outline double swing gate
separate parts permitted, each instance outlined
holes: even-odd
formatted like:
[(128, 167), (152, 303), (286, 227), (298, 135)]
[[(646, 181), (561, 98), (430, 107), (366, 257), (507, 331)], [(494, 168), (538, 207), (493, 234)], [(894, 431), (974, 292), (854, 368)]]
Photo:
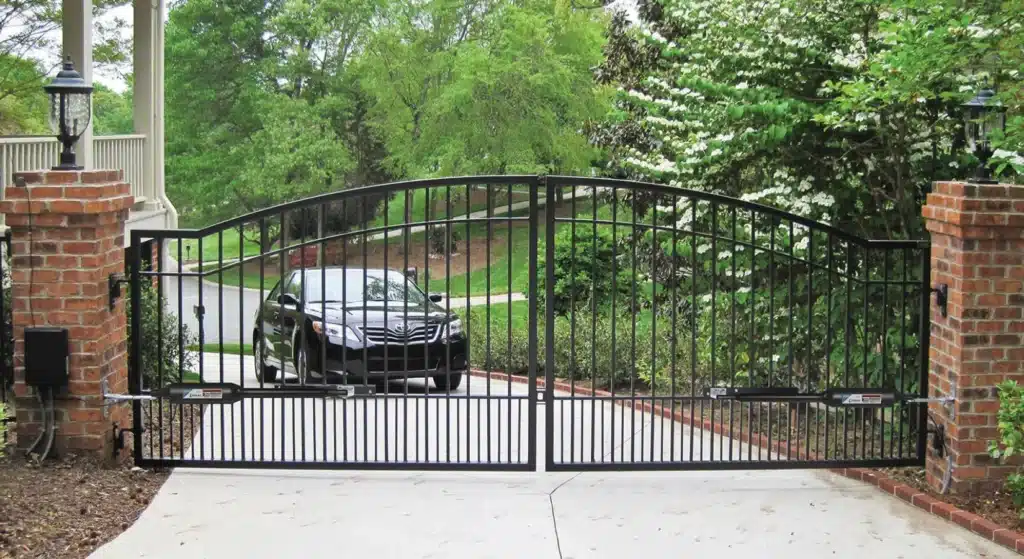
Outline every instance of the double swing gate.
[(130, 373), (135, 461), (143, 466), (536, 470), (540, 455), (547, 471), (614, 469), (735, 469), (922, 465), (926, 449), (929, 304), (929, 247), (925, 241), (865, 241), (822, 223), (739, 199), (659, 185), (618, 180), (553, 176), (487, 176), (403, 182), (348, 189), (247, 214), (204, 229), (132, 231), (130, 254)]

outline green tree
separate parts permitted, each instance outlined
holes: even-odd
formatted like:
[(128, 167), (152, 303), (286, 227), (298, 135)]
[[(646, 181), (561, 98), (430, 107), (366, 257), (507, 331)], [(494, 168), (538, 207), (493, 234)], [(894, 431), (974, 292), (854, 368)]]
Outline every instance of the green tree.
[(594, 151), (580, 130), (605, 112), (605, 97), (590, 75), (590, 68), (599, 62), (604, 24), (599, 12), (572, 9), (565, 4), (548, 0), (517, 3), (452, 0), (432, 0), (422, 4), (393, 6), (370, 42), (362, 65), (365, 87), (376, 100), (371, 120), (388, 148), (387, 166), (395, 174), (408, 176), (520, 172), (581, 172), (589, 168)]
[(359, 2), (296, 0), (266, 2), (251, 0), (226, 5), (208, 0), (192, 0), (172, 8), (167, 33), (168, 191), (189, 223), (208, 223), (276, 204), (343, 187), (356, 181), (379, 179), (380, 169), (364, 158), (376, 156), (375, 142), (360, 122), (367, 109), (350, 74), (351, 59), (358, 51), (378, 6), (373, 0)]
[(93, 118), (92, 122), (93, 130), (96, 135), (107, 135), (130, 134), (134, 132), (133, 117), (132, 88), (129, 88), (125, 93), (120, 94), (101, 84), (94, 82), (93, 101)]

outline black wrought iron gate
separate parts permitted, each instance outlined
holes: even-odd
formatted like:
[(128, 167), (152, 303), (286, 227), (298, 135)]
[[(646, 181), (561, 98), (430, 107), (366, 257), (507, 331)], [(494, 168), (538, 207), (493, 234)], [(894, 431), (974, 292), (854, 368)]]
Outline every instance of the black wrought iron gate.
[[(131, 277), (131, 385), (135, 460), (142, 466), (467, 469), (535, 470), (540, 447), (547, 470), (777, 468), (910, 465), (923, 463), (926, 439), (929, 247), (924, 241), (866, 241), (819, 222), (741, 200), (653, 184), (577, 177), (488, 176), (404, 182), (345, 190), (248, 214), (204, 229), (133, 231), (129, 265)], [(544, 429), (538, 429), (538, 408), (544, 408)]]

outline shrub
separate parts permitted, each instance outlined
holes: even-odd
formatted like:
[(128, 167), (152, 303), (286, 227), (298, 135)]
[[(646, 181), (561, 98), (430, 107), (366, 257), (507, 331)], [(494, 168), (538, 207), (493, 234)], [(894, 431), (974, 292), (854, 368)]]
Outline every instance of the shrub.
[[(170, 312), (165, 298), (159, 295), (155, 287), (144, 281), (141, 289), (141, 368), (145, 385), (149, 389), (160, 388), (160, 373), (163, 373), (163, 384), (167, 384), (177, 378), (179, 364), (184, 371), (191, 371), (195, 365), (195, 357), (186, 349), (196, 343), (196, 339), (185, 323), (180, 323), (176, 315)], [(131, 305), (127, 304), (129, 348), (131, 346)], [(159, 307), (163, 307), (162, 317), (158, 316)], [(183, 353), (179, 348), (185, 348)], [(158, 344), (157, 339), (163, 340)]]
[[(488, 344), (488, 310), (484, 307), (476, 307), (462, 317), (463, 323), (466, 330), (470, 347), (470, 363), (473, 367), (516, 374), (526, 374), (529, 366), (529, 355), (528, 302), (515, 302), (511, 306), (495, 304), (490, 306), (490, 336)], [(538, 355), (543, 357), (543, 324), (538, 324)], [(509, 328), (509, 311), (512, 315), (512, 328)]]
[[(588, 306), (593, 298), (600, 305), (606, 304), (613, 295), (628, 295), (633, 281), (631, 265), (627, 260), (628, 250), (615, 247), (611, 229), (606, 226), (590, 227), (578, 224), (575, 228), (563, 227), (555, 236), (554, 259), (554, 311), (556, 315), (566, 315), (574, 305), (578, 308)], [(541, 304), (545, 304), (546, 288), (546, 275), (542, 271), (538, 275), (538, 294)], [(539, 247), (540, 253), (538, 269), (544, 271), (546, 263), (544, 247)], [(615, 288), (613, 293), (613, 275)]]
[[(998, 459), (1006, 459), (1024, 452), (1024, 389), (1014, 380), (1002, 382), (998, 387), (1000, 405), (997, 415), (1000, 436), (999, 440), (990, 442), (989, 451), (991, 456)], [(1018, 509), (1024, 509), (1024, 474), (1019, 470), (1007, 477), (1006, 487)], [(1020, 517), (1024, 521), (1024, 510), (1018, 510)]]
[[(588, 310), (578, 310), (570, 316), (558, 317), (555, 326), (555, 376), (572, 380), (591, 381), (595, 388), (630, 386), (631, 379), (635, 388), (653, 388), (659, 393), (667, 393), (672, 385), (674, 355), (677, 394), (689, 390), (690, 368), (689, 348), (682, 334), (683, 330), (677, 327), (677, 338), (673, 353), (671, 320), (665, 317), (654, 318), (653, 312), (647, 311), (632, 314), (631, 307), (625, 306), (616, 310), (614, 330), (612, 324), (612, 312), (608, 309), (599, 309), (596, 315)], [(684, 376), (687, 388), (680, 385)]]

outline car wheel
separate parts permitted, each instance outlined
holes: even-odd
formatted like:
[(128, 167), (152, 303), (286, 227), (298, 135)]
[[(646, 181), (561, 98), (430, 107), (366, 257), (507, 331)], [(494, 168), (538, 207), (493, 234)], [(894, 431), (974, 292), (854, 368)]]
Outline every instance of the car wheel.
[(276, 381), (277, 373), (277, 369), (266, 365), (263, 356), (260, 351), (260, 345), (254, 337), (253, 344), (253, 354), (256, 379), (263, 383), (272, 383)]
[(452, 391), (456, 390), (460, 386), (462, 378), (462, 373), (452, 373), (447, 373), (439, 374), (433, 376), (435, 387), (441, 390)]

